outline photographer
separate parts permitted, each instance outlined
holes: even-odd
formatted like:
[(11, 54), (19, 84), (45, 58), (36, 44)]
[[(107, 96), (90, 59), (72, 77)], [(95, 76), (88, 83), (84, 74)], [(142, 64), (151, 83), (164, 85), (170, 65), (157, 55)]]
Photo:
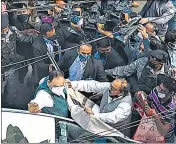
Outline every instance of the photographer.
[[(31, 10), (27, 9), (27, 4), (22, 2), (18, 3), (12, 3), (9, 8), (10, 9), (18, 9), (22, 8), (24, 9), (23, 11), (9, 12), (9, 15), (10, 25), (16, 26), (18, 30), (19, 29), (21, 31), (23, 31), (29, 29), (37, 29), (40, 24), (41, 24), (40, 20), (36, 18), (35, 21), (32, 21), (31, 18)], [(40, 33), (38, 32), (33, 30), (34, 35), (36, 33)]]
[[(169, 0), (147, 0), (147, 2), (141, 11), (140, 14), (142, 18), (140, 21), (141, 25), (142, 24), (146, 23), (152, 20), (159, 26), (159, 31), (158, 36), (159, 36), (164, 39), (166, 32), (167, 32), (168, 22), (175, 14), (174, 12), (176, 12), (176, 9), (172, 2)], [(161, 17), (163, 18), (160, 18)], [(157, 18), (159, 19), (156, 19)]]
[[(141, 25), (138, 30), (141, 34), (142, 35), (142, 39), (141, 40), (139, 36), (137, 42), (133, 42), (133, 47), (131, 44), (129, 39), (127, 45), (122, 49), (124, 50), (126, 55), (127, 55), (128, 60), (128, 64), (129, 64), (135, 61), (135, 60), (148, 55), (151, 50), (150, 49), (150, 43), (148, 37), (147, 31), (146, 28)], [(116, 38), (117, 35), (118, 37), (118, 33), (114, 34), (113, 33), (109, 31), (106, 31), (102, 30), (98, 25), (98, 31), (103, 34), (111, 38), (117, 39)], [(142, 44), (143, 42), (143, 46)]]

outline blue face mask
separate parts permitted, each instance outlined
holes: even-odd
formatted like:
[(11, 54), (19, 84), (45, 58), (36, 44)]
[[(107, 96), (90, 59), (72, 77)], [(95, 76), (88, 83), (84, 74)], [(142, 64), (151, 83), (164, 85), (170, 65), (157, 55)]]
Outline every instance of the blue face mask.
[(71, 18), (71, 22), (76, 25), (78, 24), (81, 19), (80, 16), (74, 16)]
[(80, 54), (79, 57), (80, 61), (84, 62), (90, 59), (91, 58), (91, 54), (87, 55), (87, 56)]

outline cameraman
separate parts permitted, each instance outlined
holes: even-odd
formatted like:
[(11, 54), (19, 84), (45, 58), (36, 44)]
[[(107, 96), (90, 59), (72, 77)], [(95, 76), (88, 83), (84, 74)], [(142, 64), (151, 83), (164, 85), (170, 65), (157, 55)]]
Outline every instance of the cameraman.
[[(175, 14), (176, 10), (173, 4), (170, 0), (147, 0), (147, 2), (146, 4), (141, 11), (140, 14), (142, 18), (140, 21), (141, 24), (148, 23), (146, 22), (152, 21), (159, 25), (159, 31), (158, 35), (162, 38), (164, 39), (164, 37), (167, 31), (168, 26), (168, 22)], [(160, 18), (161, 17), (163, 18)]]
[(83, 21), (82, 15), (82, 11), (81, 7), (77, 6), (76, 7), (72, 12), (71, 21), (71, 26), (69, 26), (65, 28), (64, 27), (64, 32), (66, 33), (64, 33), (66, 37), (69, 42), (70, 43), (75, 44), (79, 44), (83, 39), (84, 41), (85, 37), (84, 33), (82, 29)]
[[(128, 59), (128, 64), (129, 64), (135, 61), (135, 60), (148, 55), (150, 50), (150, 43), (148, 37), (147, 31), (145, 27), (141, 25), (138, 30), (141, 34), (143, 39), (136, 41), (138, 42), (133, 42), (134, 48), (129, 42), (124, 48), (125, 54), (127, 55)], [(114, 34), (113, 33), (109, 31), (106, 31), (102, 30), (98, 25), (98, 30), (100, 33), (105, 35), (111, 38), (117, 39), (115, 38), (117, 34), (118, 33)], [(143, 41), (143, 46), (142, 44)], [(140, 44), (140, 48), (139, 46)]]

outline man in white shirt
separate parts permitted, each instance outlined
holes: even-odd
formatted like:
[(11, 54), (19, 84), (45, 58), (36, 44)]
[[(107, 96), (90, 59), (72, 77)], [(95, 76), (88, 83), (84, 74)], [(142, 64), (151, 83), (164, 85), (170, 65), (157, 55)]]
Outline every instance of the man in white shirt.
[[(93, 80), (87, 81), (75, 81), (69, 82), (74, 90), (81, 91), (99, 93), (103, 93), (102, 99), (100, 105), (101, 106), (95, 105), (94, 105), (92, 109), (87, 107), (84, 110), (90, 114), (93, 114), (95, 117), (108, 124), (114, 127), (115, 127), (129, 123), (131, 119), (132, 107), (132, 102), (131, 95), (128, 90), (128, 85), (126, 81), (121, 79), (117, 79), (112, 82), (113, 83), (105, 82), (98, 82)], [(34, 100), (32, 100), (29, 106), (29, 111), (32, 112), (41, 112), (42, 109), (50, 107), (50, 108), (54, 106), (54, 102), (53, 97), (49, 94), (42, 90), (39, 90)], [(61, 82), (62, 80), (62, 85), (55, 87), (51, 89), (53, 93), (59, 96), (63, 96), (64, 99), (66, 94), (67, 93), (63, 92), (65, 88), (64, 87), (63, 79), (60, 79)], [(121, 132), (128, 136), (129, 134), (129, 129), (125, 129), (127, 130), (121, 131)], [(30, 106), (34, 108), (36, 107), (38, 108), (37, 110), (39, 111), (33, 110), (33, 111), (30, 110)], [(41, 83), (43, 80), (42, 78)]]
[[(112, 82), (113, 83), (106, 82), (88, 81), (73, 81), (71, 82), (72, 88), (79, 91), (92, 92), (99, 93), (103, 93), (102, 99), (100, 105), (101, 106), (95, 105), (94, 105), (92, 109), (88, 107), (84, 110), (90, 114), (93, 114), (95, 117), (108, 124), (115, 128), (117, 128), (117, 126), (120, 126), (129, 123), (131, 119), (132, 107), (132, 102), (131, 95), (128, 90), (128, 86), (127, 81), (121, 79), (117, 79)], [(129, 136), (129, 129), (123, 130), (121, 131), (122, 127), (121, 129), (117, 129), (119, 130), (124, 134), (128, 136)]]
[(37, 113), (41, 112), (54, 115), (65, 117), (68, 117), (68, 105), (66, 99), (65, 101), (66, 95), (67, 97), (66, 91), (63, 86), (65, 81), (64, 76), (64, 74), (60, 71), (54, 71), (50, 72), (48, 77), (42, 79), (40, 82), (39, 86), (36, 91), (34, 95), (34, 100), (33, 100), (28, 104), (28, 108), (29, 112), (33, 113)]

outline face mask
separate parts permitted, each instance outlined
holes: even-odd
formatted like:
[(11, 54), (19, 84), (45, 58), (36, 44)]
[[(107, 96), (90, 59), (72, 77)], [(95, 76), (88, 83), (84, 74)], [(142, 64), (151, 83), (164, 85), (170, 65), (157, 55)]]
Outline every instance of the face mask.
[(153, 70), (156, 66), (155, 64), (153, 64), (150, 60), (148, 64)]
[(158, 97), (162, 99), (166, 97), (166, 94), (165, 94), (158, 92)]
[(29, 17), (29, 15), (27, 14), (20, 14), (22, 15), (18, 15), (17, 17), (20, 22), (24, 22), (28, 21)]
[(43, 23), (52, 23), (53, 21), (53, 17), (49, 16), (48, 17), (46, 16), (47, 17), (42, 17), (41, 20)]
[(71, 18), (71, 22), (76, 25), (78, 24), (81, 19), (80, 16), (74, 16)]
[(85, 55), (80, 54), (79, 57), (80, 61), (84, 62), (90, 59), (91, 57), (91, 55), (83, 56)]

